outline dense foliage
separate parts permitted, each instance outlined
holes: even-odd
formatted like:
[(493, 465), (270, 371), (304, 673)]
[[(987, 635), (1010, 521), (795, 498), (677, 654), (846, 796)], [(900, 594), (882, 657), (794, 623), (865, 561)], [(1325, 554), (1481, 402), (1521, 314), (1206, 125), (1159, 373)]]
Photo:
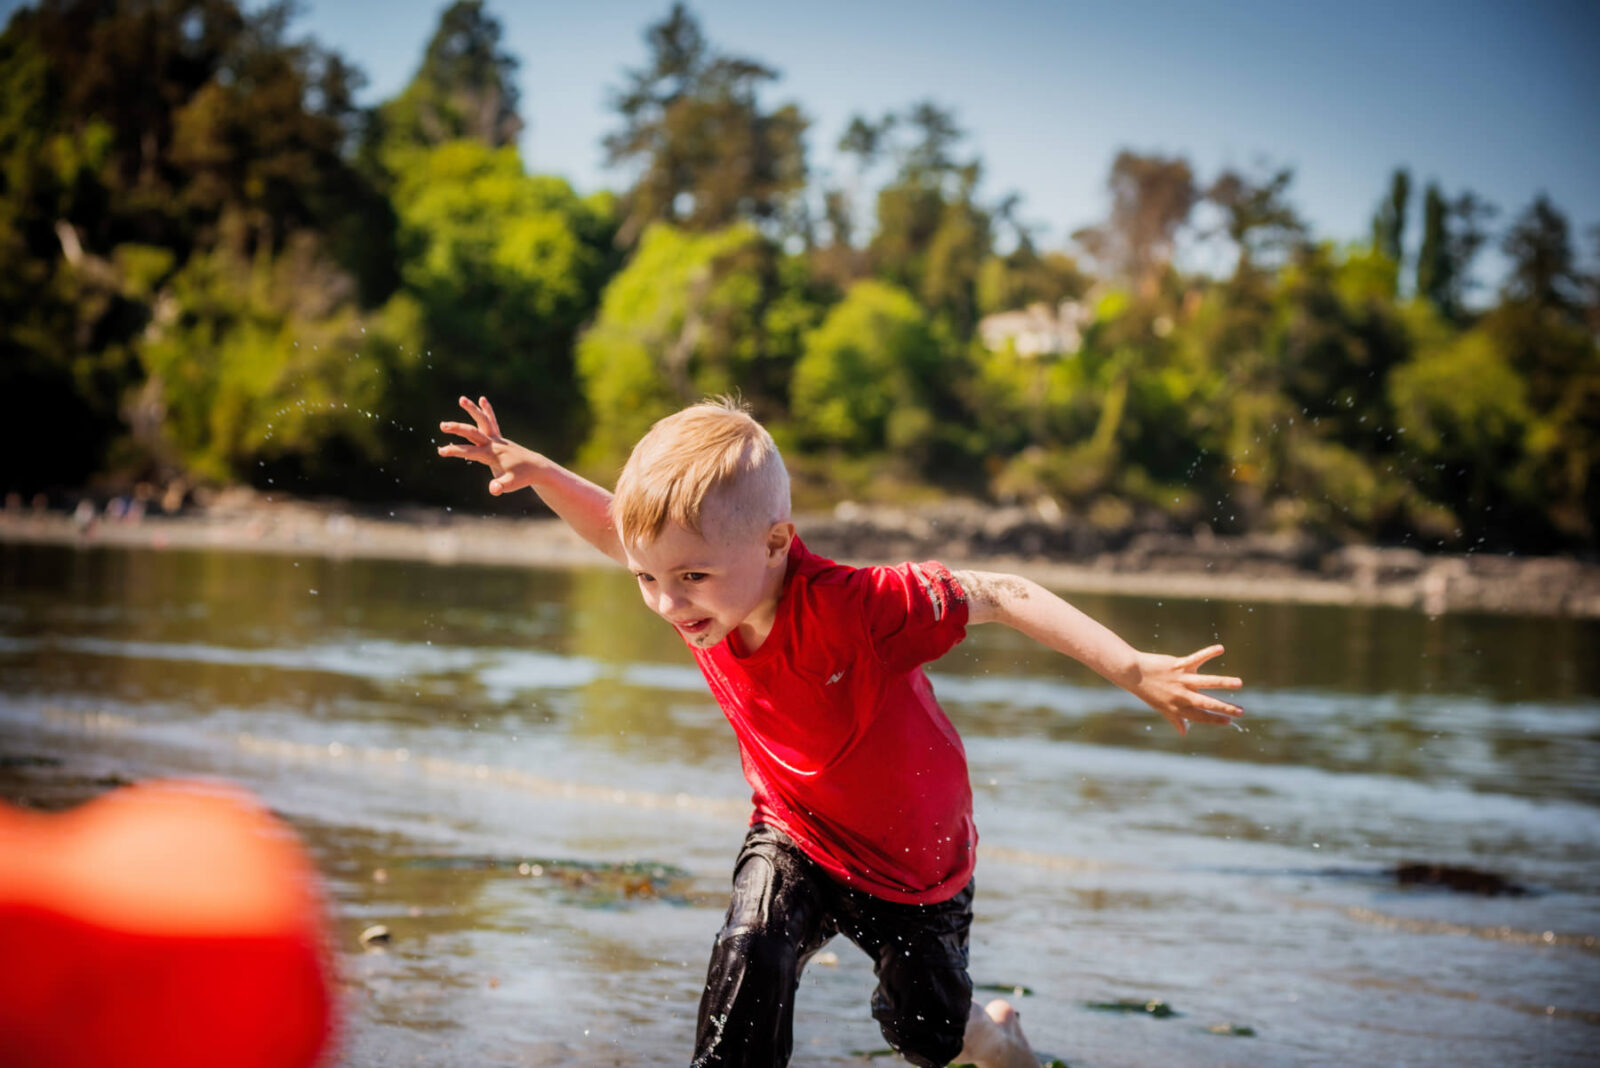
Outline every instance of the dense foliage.
[[(445, 12), (409, 86), (371, 110), (354, 105), (362, 76), (338, 55), (292, 35), (287, 2), (248, 13), (232, 0), (45, 0), (15, 13), (0, 40), (0, 408), (18, 440), (50, 443), (8, 464), (3, 491), (239, 482), (378, 500), (481, 501), (477, 484), (432, 455), (433, 427), (461, 392), (495, 397), (510, 434), (607, 480), (651, 419), (706, 394), (739, 392), (781, 438), (809, 504), (841, 494), (953, 492), (1050, 504), (1104, 526), (1316, 531), (1332, 537), (1459, 547), (1594, 549), (1600, 524), (1600, 280), (1584, 271), (1568, 219), (1543, 196), (1493, 231), (1497, 211), (1470, 191), (1416, 190), (1403, 168), (1375, 190), (1372, 234), (1346, 244), (1313, 235), (1294, 210), (1290, 168), (1199, 176), (1185, 158), (1124, 151), (1110, 165), (1107, 217), (1060, 249), (1040, 249), (1015, 196), (990, 197), (953, 115), (930, 101), (850, 123), (837, 142), (848, 174), (811, 170), (805, 154), (810, 122), (796, 103), (768, 101), (776, 70), (717, 50), (681, 4), (646, 31), (644, 62), (620, 72), (606, 149), (626, 188), (584, 196), (559, 177), (527, 173), (518, 151), (517, 65), (480, 0), (460, 0)], [(1497, 240), (1509, 266), (1498, 293), (1473, 290), (1475, 256)]]

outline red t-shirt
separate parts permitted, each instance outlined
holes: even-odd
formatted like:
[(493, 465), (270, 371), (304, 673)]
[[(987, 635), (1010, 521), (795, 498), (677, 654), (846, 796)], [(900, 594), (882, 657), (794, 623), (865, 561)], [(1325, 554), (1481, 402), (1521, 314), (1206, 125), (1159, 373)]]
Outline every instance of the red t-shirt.
[(787, 833), (804, 853), (839, 881), (890, 901), (933, 904), (964, 889), (973, 872), (977, 839), (965, 753), (959, 736), (936, 701), (921, 665), (943, 655), (964, 637), (969, 612), (964, 593), (944, 565), (932, 562), (856, 569), (814, 555), (795, 539), (774, 626), (762, 647), (746, 657), (735, 653), (736, 635), (707, 650), (691, 649), (739, 741), (744, 773), (755, 794), (752, 822), (765, 822)]

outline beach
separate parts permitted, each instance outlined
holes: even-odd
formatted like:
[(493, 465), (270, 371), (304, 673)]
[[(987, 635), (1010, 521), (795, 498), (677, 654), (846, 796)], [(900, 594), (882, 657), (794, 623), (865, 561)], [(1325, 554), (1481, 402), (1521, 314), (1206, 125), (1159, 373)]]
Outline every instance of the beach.
[[(849, 563), (938, 558), (953, 566), (1018, 572), (1060, 591), (1182, 599), (1404, 608), (1431, 614), (1470, 612), (1600, 619), (1600, 565), (1568, 557), (1525, 557), (1485, 553), (1428, 554), (1412, 548), (1330, 544), (1296, 535), (1224, 536), (1153, 531), (1109, 534), (1034, 508), (996, 508), (956, 501), (913, 509), (842, 502), (830, 512), (797, 515), (797, 527), (813, 550)], [(301, 500), (234, 487), (176, 513), (91, 505), (73, 512), (25, 509), (14, 501), (0, 513), (0, 541), (131, 548), (223, 550), (517, 566), (582, 567), (609, 563), (549, 513), (519, 518), (463, 514), (449, 509), (406, 505), (356, 506), (347, 502)]]
[[(224, 778), (253, 792), (297, 832), (320, 872), (338, 955), (339, 1068), (682, 1064), (692, 1043), (695, 1005), (750, 802), (734, 741), (680, 639), (642, 607), (631, 576), (548, 525), (530, 521), (358, 517), (316, 504), (209, 517), (49, 526), (30, 540), (0, 539), (0, 798), (47, 811), (147, 778)], [(1385, 606), (1077, 592), (1072, 602), (1142, 647), (1177, 652), (1223, 642), (1218, 668), (1245, 677), (1243, 730), (1174, 731), (1120, 690), (1003, 628), (979, 627), (928, 673), (967, 750), (980, 843), (971, 975), (987, 996), (1011, 990), (1037, 1047), (1079, 1068), (1396, 1062), (1417, 1065), (1587, 1064), (1600, 1028), (1600, 669), (1594, 620)], [(871, 962), (840, 938), (806, 972), (798, 999), (795, 1065), (847, 1068), (890, 1063), (869, 1012)], [(500, 564), (475, 558), (475, 541), (520, 555)], [(1427, 875), (1435, 869), (1476, 873), (1454, 883)], [(361, 940), (377, 924), (391, 934), (381, 945)]]

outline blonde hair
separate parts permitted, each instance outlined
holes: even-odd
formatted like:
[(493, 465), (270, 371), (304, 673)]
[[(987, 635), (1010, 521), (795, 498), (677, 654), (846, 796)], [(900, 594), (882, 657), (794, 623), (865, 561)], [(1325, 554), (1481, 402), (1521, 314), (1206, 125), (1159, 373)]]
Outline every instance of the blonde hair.
[(624, 544), (653, 541), (670, 520), (704, 536), (702, 525), (708, 499), (715, 502), (719, 527), (723, 521), (733, 529), (715, 531), (719, 536), (750, 537), (789, 517), (789, 480), (781, 456), (771, 436), (736, 398), (718, 397), (697, 404), (657, 421), (635, 446), (618, 480), (611, 508), (613, 522)]

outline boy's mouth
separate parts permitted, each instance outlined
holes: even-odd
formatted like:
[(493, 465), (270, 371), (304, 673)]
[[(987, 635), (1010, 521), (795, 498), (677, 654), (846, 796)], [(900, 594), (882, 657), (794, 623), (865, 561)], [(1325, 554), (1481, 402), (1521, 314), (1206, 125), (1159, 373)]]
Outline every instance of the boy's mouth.
[(674, 623), (683, 632), (687, 634), (695, 634), (700, 633), (709, 628), (712, 620), (708, 617), (691, 621)]

